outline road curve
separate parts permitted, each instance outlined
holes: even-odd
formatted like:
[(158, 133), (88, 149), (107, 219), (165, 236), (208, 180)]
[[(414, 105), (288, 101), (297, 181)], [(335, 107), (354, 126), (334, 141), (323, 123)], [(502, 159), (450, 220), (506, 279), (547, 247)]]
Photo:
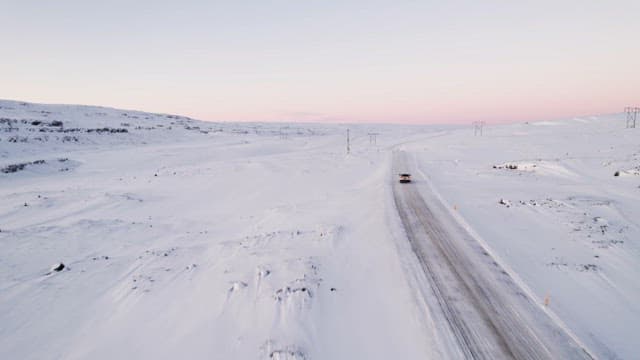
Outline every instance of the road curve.
[[(461, 226), (422, 180), (416, 179), (411, 184), (401, 184), (395, 181), (393, 185), (394, 200), (412, 250), (420, 264), (419, 269), (424, 272), (421, 293), (437, 328), (443, 347), (444, 356), (448, 358), (475, 359), (594, 359), (587, 351), (523, 291), (513, 279), (469, 233)], [(415, 174), (408, 161), (406, 152), (395, 151), (393, 155), (393, 173), (409, 172)]]

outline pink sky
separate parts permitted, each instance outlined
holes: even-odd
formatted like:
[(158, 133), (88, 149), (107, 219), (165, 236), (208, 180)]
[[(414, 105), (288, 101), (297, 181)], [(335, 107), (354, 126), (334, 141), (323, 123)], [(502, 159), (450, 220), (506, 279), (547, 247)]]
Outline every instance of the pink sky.
[(109, 4), (65, 0), (49, 4), (36, 1), (24, 1), (4, 6), (0, 19), (5, 29), (0, 36), (3, 51), (0, 57), (0, 98), (40, 102), (89, 104), (181, 114), (204, 120), (227, 121), (302, 121), (436, 123), (463, 123), (479, 120), (494, 122), (541, 120), (621, 111), (624, 106), (640, 104), (640, 49), (637, 45), (639, 1), (591, 1), (481, 2), (379, 1), (305, 2), (265, 1), (234, 3), (196, 0), (188, 4), (142, 1), (133, 4), (119, 0)]

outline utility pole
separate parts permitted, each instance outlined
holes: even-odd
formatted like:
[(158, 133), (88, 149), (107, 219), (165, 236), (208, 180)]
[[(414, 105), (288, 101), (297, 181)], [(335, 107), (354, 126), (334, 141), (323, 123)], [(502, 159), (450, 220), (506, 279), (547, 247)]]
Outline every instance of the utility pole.
[(638, 115), (640, 112), (640, 107), (625, 107), (626, 119), (626, 128), (635, 128), (636, 126), (636, 122)]
[(483, 128), (485, 124), (485, 122), (483, 121), (476, 121), (472, 123), (472, 124), (474, 128), (474, 136), (480, 135), (481, 137), (483, 134)]
[(370, 145), (377, 145), (377, 135), (379, 135), (379, 133), (368, 133), (369, 137), (369, 141)]
[(346, 143), (347, 154), (350, 154), (350, 136), (349, 129), (347, 129), (346, 134), (347, 132)]

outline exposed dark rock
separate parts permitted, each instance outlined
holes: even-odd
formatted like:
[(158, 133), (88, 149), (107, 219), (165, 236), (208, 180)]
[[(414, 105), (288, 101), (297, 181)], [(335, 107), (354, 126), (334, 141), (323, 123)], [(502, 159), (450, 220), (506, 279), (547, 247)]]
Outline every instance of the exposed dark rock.
[(65, 267), (66, 266), (62, 263), (57, 263), (59, 264), (55, 264), (51, 269), (52, 273), (53, 271), (57, 272), (62, 271)]

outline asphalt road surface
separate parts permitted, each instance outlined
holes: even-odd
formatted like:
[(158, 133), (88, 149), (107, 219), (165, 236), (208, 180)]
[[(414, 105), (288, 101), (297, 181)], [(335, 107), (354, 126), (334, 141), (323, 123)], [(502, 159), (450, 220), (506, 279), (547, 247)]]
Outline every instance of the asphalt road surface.
[(405, 185), (394, 180), (393, 189), (394, 200), (411, 248), (420, 265), (415, 268), (423, 273), (420, 293), (436, 326), (446, 358), (459, 359), (588, 359), (593, 358), (568, 332), (545, 311), (541, 305), (527, 295), (512, 277), (498, 264), (487, 250), (461, 226), (432, 191), (424, 179), (420, 179), (408, 153), (395, 151), (393, 161), (394, 173), (412, 172), (415, 180)]

